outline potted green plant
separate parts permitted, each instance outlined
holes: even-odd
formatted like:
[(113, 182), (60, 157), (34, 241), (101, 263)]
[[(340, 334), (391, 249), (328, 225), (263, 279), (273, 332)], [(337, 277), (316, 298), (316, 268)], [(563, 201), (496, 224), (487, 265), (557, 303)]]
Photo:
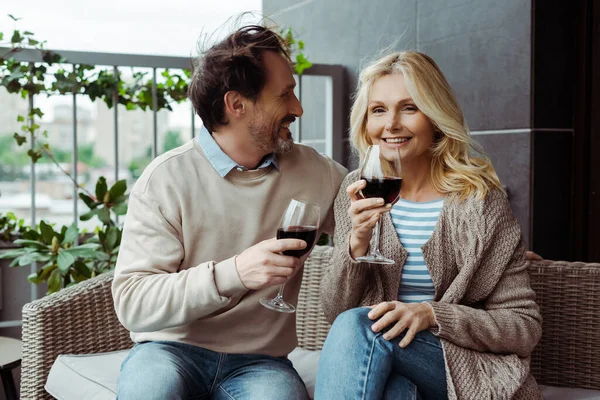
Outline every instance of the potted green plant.
[(122, 235), (122, 231), (115, 221), (113, 216), (124, 215), (127, 210), (126, 182), (122, 180), (118, 181), (109, 189), (104, 177), (100, 177), (96, 186), (95, 196), (88, 193), (80, 193), (80, 197), (91, 210), (81, 216), (80, 220), (88, 220), (95, 216), (102, 222), (102, 227), (97, 228), (93, 234), (85, 234), (74, 224), (57, 228), (42, 220), (37, 230), (29, 229), (22, 233), (21, 237), (13, 240), (13, 243), (19, 247), (0, 254), (0, 259), (12, 260), (8, 267), (20, 267), (29, 266), (34, 262), (41, 266), (37, 272), (27, 276), (30, 282), (36, 284), (47, 282), (49, 294), (113, 269), (115, 265)]

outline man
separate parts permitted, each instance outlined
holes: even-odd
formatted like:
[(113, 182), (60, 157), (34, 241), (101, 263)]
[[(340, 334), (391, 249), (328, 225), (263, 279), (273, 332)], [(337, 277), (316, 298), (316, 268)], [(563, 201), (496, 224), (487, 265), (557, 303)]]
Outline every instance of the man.
[(303, 248), (307, 244), (303, 240), (274, 238), (283, 212), (291, 199), (304, 199), (321, 205), (322, 222), (319, 231), (333, 232), (332, 203), (347, 170), (307, 146), (293, 144), (289, 125), (304, 112), (293, 91), (295, 85), (286, 44), (277, 34), (262, 26), (248, 26), (238, 30), (203, 54), (194, 71), (188, 94), (204, 125), (197, 139), (155, 159), (144, 172), (132, 190), (112, 289), (117, 314), (136, 344), (122, 366), (118, 387), (118, 399), (180, 399), (187, 398), (236, 399), (306, 399), (306, 389), (286, 356), (296, 346), (295, 315), (274, 312), (258, 304), (261, 298), (275, 296), (279, 285), (285, 282), (285, 299), (293, 304), (297, 303), (303, 259), (282, 255), (282, 251)]

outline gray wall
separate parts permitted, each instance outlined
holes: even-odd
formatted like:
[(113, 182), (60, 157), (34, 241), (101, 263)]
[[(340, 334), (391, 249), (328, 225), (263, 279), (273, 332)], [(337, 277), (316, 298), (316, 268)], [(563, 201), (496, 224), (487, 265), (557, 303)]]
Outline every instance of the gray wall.
[[(525, 239), (530, 243), (532, 142), (531, 77), (532, 62), (531, 29), (532, 0), (511, 0), (507, 1), (487, 0), (308, 0), (304, 1), (278, 0), (263, 0), (263, 12), (279, 25), (290, 26), (297, 32), (297, 37), (305, 42), (307, 55), (312, 62), (342, 64), (348, 68), (350, 91), (354, 90), (357, 73), (362, 65), (388, 47), (398, 50), (420, 50), (432, 56), (445, 74), (462, 106), (474, 137), (481, 143), (493, 162), (504, 185), (508, 187), (514, 213), (520, 221)], [(316, 114), (310, 110), (321, 105), (310, 100), (320, 89), (304, 86), (303, 92), (306, 115)], [(357, 165), (353, 156), (349, 163), (351, 168)]]

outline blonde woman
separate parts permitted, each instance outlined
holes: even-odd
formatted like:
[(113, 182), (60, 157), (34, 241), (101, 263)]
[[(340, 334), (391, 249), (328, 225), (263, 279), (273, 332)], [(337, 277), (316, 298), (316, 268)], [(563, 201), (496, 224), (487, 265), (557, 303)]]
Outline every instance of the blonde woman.
[[(399, 52), (382, 57), (362, 71), (351, 115), (351, 140), (362, 159), (370, 144), (399, 149), (402, 161), (403, 181), (399, 201), (392, 206), (381, 199), (363, 199), (359, 191), (366, 185), (356, 170), (345, 178), (335, 203), (335, 252), (322, 283), (321, 296), (326, 317), (333, 325), (323, 348), (319, 365), (315, 395), (317, 399), (526, 399), (541, 398), (536, 382), (529, 370), (530, 354), (541, 336), (541, 318), (526, 270), (527, 262), (518, 223), (512, 214), (506, 195), (489, 160), (475, 149), (460, 107), (448, 83), (431, 57), (417, 52)], [(395, 265), (368, 264), (354, 261), (369, 252), (374, 224), (381, 219), (380, 248), (383, 255), (395, 260)]]

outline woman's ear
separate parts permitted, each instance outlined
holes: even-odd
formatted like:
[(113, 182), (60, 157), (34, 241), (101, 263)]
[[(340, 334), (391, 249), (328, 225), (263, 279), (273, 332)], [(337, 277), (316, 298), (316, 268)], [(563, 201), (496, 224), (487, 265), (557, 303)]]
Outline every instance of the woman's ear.
[(246, 104), (246, 100), (239, 92), (235, 91), (228, 91), (224, 96), (225, 114), (233, 118), (241, 118), (245, 116), (247, 109)]

